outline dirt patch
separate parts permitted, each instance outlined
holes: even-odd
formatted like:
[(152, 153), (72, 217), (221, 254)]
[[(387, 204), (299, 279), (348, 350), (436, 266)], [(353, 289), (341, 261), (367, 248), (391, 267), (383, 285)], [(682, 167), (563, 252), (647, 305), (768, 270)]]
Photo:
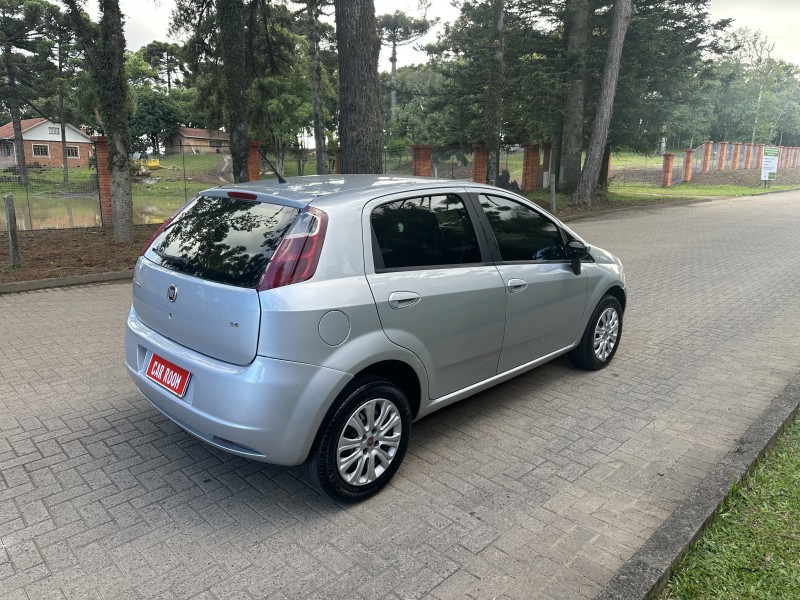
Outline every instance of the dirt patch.
[(154, 233), (158, 225), (135, 226), (135, 244), (121, 244), (113, 241), (113, 232), (95, 228), (23, 231), (18, 233), (22, 266), (12, 269), (8, 267), (8, 238), (6, 232), (0, 232), (0, 283), (64, 277), (68, 276), (119, 271), (133, 268), (142, 248)]

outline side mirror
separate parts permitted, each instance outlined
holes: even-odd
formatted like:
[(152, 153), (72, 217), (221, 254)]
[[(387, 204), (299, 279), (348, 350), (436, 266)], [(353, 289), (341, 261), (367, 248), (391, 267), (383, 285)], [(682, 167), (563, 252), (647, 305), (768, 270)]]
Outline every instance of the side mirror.
[(581, 272), (581, 260), (588, 255), (588, 250), (585, 244), (578, 240), (570, 240), (565, 247), (565, 251), (567, 258), (572, 262), (571, 266), (574, 273), (578, 276)]

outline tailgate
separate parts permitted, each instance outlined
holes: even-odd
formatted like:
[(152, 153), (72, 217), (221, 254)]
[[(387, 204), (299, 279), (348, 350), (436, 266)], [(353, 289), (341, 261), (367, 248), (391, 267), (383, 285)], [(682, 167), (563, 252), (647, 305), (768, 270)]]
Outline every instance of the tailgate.
[(214, 358), (231, 363), (241, 365), (249, 364), (254, 359), (257, 350), (260, 320), (260, 303), (256, 290), (217, 283), (180, 273), (157, 265), (144, 258), (140, 258), (135, 269), (133, 291), (133, 307), (140, 320), (147, 326), (162, 335), (182, 345)]

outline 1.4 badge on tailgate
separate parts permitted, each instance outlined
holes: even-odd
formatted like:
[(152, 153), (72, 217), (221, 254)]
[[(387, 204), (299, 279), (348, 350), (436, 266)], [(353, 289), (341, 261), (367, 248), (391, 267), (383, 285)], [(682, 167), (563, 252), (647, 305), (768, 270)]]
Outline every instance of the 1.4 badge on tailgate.
[(184, 397), (192, 374), (153, 353), (147, 367), (146, 376), (153, 381), (180, 397)]

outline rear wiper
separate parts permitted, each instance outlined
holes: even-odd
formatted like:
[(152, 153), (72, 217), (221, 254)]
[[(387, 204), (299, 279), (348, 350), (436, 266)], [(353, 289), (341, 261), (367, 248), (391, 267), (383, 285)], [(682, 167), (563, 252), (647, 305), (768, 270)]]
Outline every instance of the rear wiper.
[(167, 254), (155, 248), (151, 248), (155, 254), (164, 260), (182, 267), (189, 267), (190, 263), (187, 259)]

